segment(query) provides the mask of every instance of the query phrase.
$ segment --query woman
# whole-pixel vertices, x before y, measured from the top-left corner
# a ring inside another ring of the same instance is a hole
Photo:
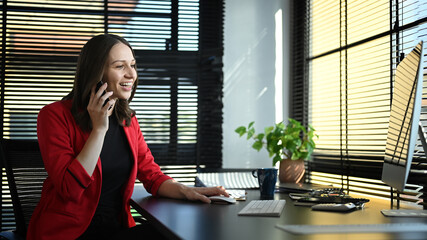
[[[153,195],[181,199],[197,200],[208,203],[210,195],[228,195],[222,187],[206,188],[192,188],[178,183],[161,172],[144,140],[134,111],[130,109],[129,104],[133,97],[138,83],[135,56],[130,44],[124,39],[115,35],[99,35],[88,41],[82,49],[78,61],[73,89],[63,100],[45,106],[39,113],[37,124],[38,141],[48,177],[44,183],[40,202],[34,212],[28,228],[27,239],[105,239],[112,236],[122,236],[135,226],[130,210],[129,200],[132,194],[136,177],[143,183],[145,188]],[[139,237],[144,237],[148,230],[144,229]],[[97,91],[96,85],[103,82]]]

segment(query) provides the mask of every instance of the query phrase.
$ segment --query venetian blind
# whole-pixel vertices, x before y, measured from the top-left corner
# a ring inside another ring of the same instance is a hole
[[[310,50],[306,63],[310,71],[309,98],[309,120],[319,135],[313,160],[309,162],[311,182],[330,183],[344,187],[352,192],[388,197],[389,187],[380,182],[386,141],[392,89],[395,69],[400,57],[412,50],[420,40],[426,41],[427,17],[426,7],[427,3],[422,1],[348,1],[329,2],[313,0],[309,2],[308,14],[310,21],[306,26],[309,31]],[[420,187],[421,182],[411,176],[404,197],[409,203],[422,204],[423,191]],[[422,158],[414,159],[413,168],[425,168]],[[423,113],[422,119],[426,118]]]

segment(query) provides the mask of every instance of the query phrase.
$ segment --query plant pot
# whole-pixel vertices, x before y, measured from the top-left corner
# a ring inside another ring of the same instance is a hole
[[[305,169],[305,165],[304,160],[301,159],[297,160],[284,159],[280,161],[279,172],[279,181],[283,183],[302,183],[304,180]]]

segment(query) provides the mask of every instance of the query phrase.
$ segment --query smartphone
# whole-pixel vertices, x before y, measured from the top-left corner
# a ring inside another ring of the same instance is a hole
[[[102,81],[99,81],[96,86],[95,94],[97,91],[98,93],[99,88],[104,84]],[[109,98],[107,98],[104,103],[103,106],[105,106],[109,100]],[[104,90],[101,96],[103,96],[106,92],[105,90]]]

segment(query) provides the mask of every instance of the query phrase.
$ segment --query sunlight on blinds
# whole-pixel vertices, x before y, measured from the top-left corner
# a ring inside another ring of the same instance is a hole
[[[170,136],[170,114],[171,110],[170,101],[170,86],[164,85],[151,85],[146,83],[146,84],[137,86],[136,96],[130,104],[131,108],[135,110],[141,127],[144,131],[144,135],[148,143],[168,143]],[[145,76],[149,74],[149,72],[145,70],[143,77],[140,77],[140,81],[150,82],[150,78]]]
[[[351,0],[347,1],[347,28],[347,40],[349,44],[368,38],[377,33],[385,32],[389,30],[389,0],[363,1]]]
[[[80,10],[102,10],[103,8],[104,1],[102,0],[81,0],[77,1],[51,0],[8,0],[8,5],[11,6],[18,6],[38,8],[43,8],[47,6],[51,8],[64,8]]]
[[[180,83],[181,83],[178,87],[178,133],[179,131],[178,139],[178,143],[183,144],[190,143],[195,144],[197,141],[197,87],[191,83],[191,79],[181,78]]]
[[[342,144],[348,153],[362,155],[369,151],[373,151],[369,154],[380,154],[384,152],[389,112],[390,94],[389,74],[390,66],[388,36],[347,50],[314,59],[311,63],[311,121],[319,136],[316,152],[335,150],[339,151]],[[316,24],[332,24],[335,18],[327,19],[331,7],[324,10],[325,6],[313,4],[313,15],[312,54],[314,55],[320,51],[324,52],[329,49],[335,49],[341,47],[335,39],[339,39],[339,35],[331,36],[330,32],[324,32],[320,26],[316,29]],[[383,23],[381,27],[376,24],[372,29],[372,22],[367,19],[360,21],[360,6],[349,3],[347,16],[350,27],[353,22],[358,22],[358,26],[349,32],[349,39],[360,40],[360,38],[374,35],[379,28],[388,27],[388,19],[377,20]],[[388,15],[388,9],[380,7],[374,17]],[[336,41],[326,41],[332,36]],[[358,38],[352,38],[352,34]],[[335,26],[340,25],[335,22]]]
[[[165,50],[167,47],[167,43],[171,38],[171,33],[172,25],[171,14],[172,10],[171,1],[126,1],[122,2],[114,1],[109,1],[108,4],[109,11],[113,11],[116,13],[108,15],[108,32],[110,33],[119,35],[127,39],[135,50]]]
[[[179,0],[178,13],[178,51],[198,51],[198,45],[199,37],[198,39],[199,31],[199,0]]]
[[[342,100],[346,112],[344,117],[346,117],[347,135],[349,153],[355,155],[366,154],[367,151],[374,155],[383,155],[385,149],[385,145],[390,107],[390,76],[389,70],[390,68],[388,36],[377,40],[371,41],[365,44],[349,49],[347,53],[347,80],[345,92],[346,98]]]
[[[38,11],[29,12],[18,9],[8,11],[8,23],[6,44],[5,48],[6,52],[4,88],[4,138],[26,138],[30,136],[36,137],[36,118],[39,110],[46,104],[59,100],[71,90],[75,71],[75,63],[79,52],[84,43],[92,36],[103,32],[103,15],[66,13],[56,13],[45,9]],[[48,1],[53,3],[55,8],[61,6],[65,8],[77,8],[87,3],[89,8],[94,7],[94,3],[82,2],[78,5],[69,6],[60,1]],[[20,5],[20,1],[9,1],[10,6]]]
[[[311,16],[312,14],[311,25],[311,56],[315,56],[321,53],[326,52],[335,48],[340,45],[340,21],[339,8],[339,4],[331,4],[327,1],[313,1],[312,3]]]
[[[336,150],[340,143],[340,96],[341,92],[339,78],[340,80],[339,69],[340,65],[339,58],[339,54],[332,54],[332,55],[313,60],[311,63],[312,78],[310,84],[310,105],[311,123],[319,137],[316,142],[316,151],[325,151]]]
[[[136,51],[145,50],[169,50],[174,33],[178,41],[177,45],[178,51],[194,52],[198,51],[199,39],[199,0],[179,0],[176,13],[178,25],[175,34],[172,30],[172,1],[139,1],[135,0],[119,1],[107,1],[109,14],[105,19],[105,0],[89,1],[65,1],[53,0],[37,1],[9,0],[7,37],[5,49],[4,113],[4,138],[18,138],[30,135],[35,138],[37,112],[44,106],[65,96],[72,88],[77,57],[83,45],[93,36],[104,33],[107,26],[109,33],[117,34],[126,38]],[[196,80],[198,76],[195,72],[186,69],[195,67],[195,57],[183,59],[165,55],[161,62],[151,60],[150,65],[144,63],[138,58],[140,81],[134,100],[131,105],[139,114],[138,119],[145,119],[140,125],[152,143],[168,143],[171,136],[170,128],[172,108],[178,108],[178,142],[195,144],[197,132],[197,104],[198,90]],[[169,76],[172,71],[181,76],[175,80]],[[178,82],[177,86],[171,87],[174,81]],[[178,94],[176,105],[172,103]],[[26,8],[36,9],[36,11],[27,11]],[[158,58],[151,52],[150,57]]]

